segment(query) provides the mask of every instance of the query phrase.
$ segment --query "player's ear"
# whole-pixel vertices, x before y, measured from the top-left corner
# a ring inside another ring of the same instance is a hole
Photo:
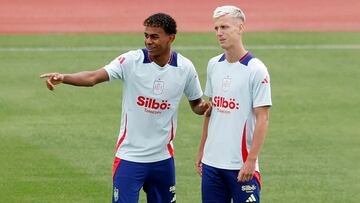
[[[239,26],[239,31],[241,35],[245,30],[244,23],[240,23]]]
[[[174,34],[170,34],[169,37],[170,40],[169,41],[170,43],[174,42],[174,41],[176,37],[176,35]]]

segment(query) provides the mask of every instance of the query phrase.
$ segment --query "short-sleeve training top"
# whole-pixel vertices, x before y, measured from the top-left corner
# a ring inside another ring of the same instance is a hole
[[[219,55],[210,59],[207,69],[207,78],[205,94],[212,98],[213,106],[208,128],[208,136],[205,144],[202,162],[208,165],[219,168],[232,170],[236,170],[240,169],[245,161],[251,145],[255,124],[255,119],[254,108],[262,106],[272,106],[270,84],[270,78],[266,67],[261,61],[248,52],[248,53],[237,62],[233,63],[229,63],[226,59],[224,54]],[[258,163],[255,170],[259,171]]]
[[[198,99],[203,95],[197,73],[191,61],[180,54],[176,52],[172,51],[169,63],[162,67],[151,61],[147,49],[140,49],[124,53],[104,67],[108,74],[111,81],[115,79],[119,79],[123,81],[123,92],[121,122],[120,131],[116,148],[116,156],[121,159],[131,161],[144,163],[153,162],[164,160],[174,155],[172,141],[175,135],[177,124],[177,117],[179,104],[184,93],[189,101]]]

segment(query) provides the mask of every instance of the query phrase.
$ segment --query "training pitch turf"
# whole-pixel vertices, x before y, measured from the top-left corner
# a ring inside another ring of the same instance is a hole
[[[0,202],[32,202],[36,203],[67,202],[109,202],[111,198],[112,186],[111,176],[115,145],[119,128],[121,105],[121,82],[105,83],[92,88],[84,88],[61,85],[53,92],[48,91],[39,75],[46,72],[74,72],[102,67],[127,49],[143,48],[143,34],[71,35],[52,35],[0,35]],[[360,202],[360,196],[360,124],[360,33],[347,33],[245,33],[245,46],[266,64],[271,75],[273,106],[271,110],[269,131],[260,158],[263,185],[262,202],[320,202]],[[202,118],[192,113],[184,98],[179,111],[178,128],[175,140],[175,155],[177,178],[177,200],[181,203],[200,203],[200,179],[196,174],[194,166],[202,125]],[[223,51],[218,48],[214,35],[203,33],[178,34],[173,48],[192,60],[198,70],[203,89],[205,86],[207,60]],[[145,203],[143,192],[140,201]]]

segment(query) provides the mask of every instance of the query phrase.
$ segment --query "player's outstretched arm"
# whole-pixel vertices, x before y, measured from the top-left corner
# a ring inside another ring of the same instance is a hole
[[[109,77],[105,69],[102,68],[94,71],[85,71],[71,74],[51,73],[47,73],[40,75],[40,78],[46,78],[46,84],[48,89],[50,90],[54,90],[56,85],[63,83],[72,85],[77,86],[86,86],[90,87],[102,82],[110,80],[109,79]]]

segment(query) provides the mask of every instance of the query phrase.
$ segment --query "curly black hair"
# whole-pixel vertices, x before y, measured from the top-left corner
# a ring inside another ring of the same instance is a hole
[[[149,27],[160,27],[168,34],[176,34],[177,32],[176,28],[177,28],[176,22],[170,15],[163,13],[157,13],[150,16],[146,19],[144,20],[143,25]]]

